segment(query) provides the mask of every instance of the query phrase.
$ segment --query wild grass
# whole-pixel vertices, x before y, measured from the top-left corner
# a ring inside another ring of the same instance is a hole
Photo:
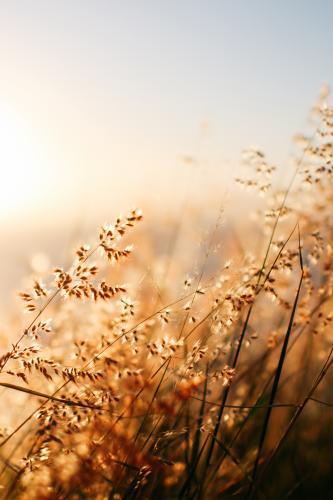
[[[93,245],[80,244],[69,269],[58,267],[49,275],[35,278],[31,288],[20,293],[30,319],[0,356],[2,411],[8,423],[1,430],[0,454],[2,498],[117,499],[162,498],[171,499],[236,498],[330,498],[333,492],[331,447],[333,436],[330,426],[333,410],[330,368],[333,363],[332,312],[333,260],[333,110],[325,92],[312,111],[312,134],[298,137],[294,169],[286,173],[286,187],[278,190],[274,178],[277,172],[260,150],[252,149],[244,154],[245,177],[236,182],[263,195],[254,223],[236,239],[226,229],[222,209],[199,254],[200,264],[193,264],[190,247],[181,247],[188,255],[186,272],[178,262],[175,241],[169,246],[173,261],[160,259],[148,229],[140,229],[143,214],[136,210],[101,228]],[[184,218],[176,223],[177,242],[188,221]]]

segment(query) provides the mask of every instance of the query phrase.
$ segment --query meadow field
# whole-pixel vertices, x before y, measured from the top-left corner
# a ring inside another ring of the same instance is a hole
[[[286,170],[270,163],[269,154],[256,149],[245,150],[242,161],[244,175],[234,180],[239,190],[250,191],[252,201],[230,216],[223,201],[217,213],[207,215],[204,206],[191,206],[191,198],[170,227],[162,224],[153,212],[136,208],[104,225],[78,243],[67,267],[58,267],[61,259],[46,267],[36,265],[30,287],[17,292],[22,302],[21,311],[14,308],[9,322],[1,331],[0,384],[1,388],[0,479],[2,498],[36,499],[236,499],[333,498],[332,418],[333,414],[332,366],[333,362],[332,311],[333,273],[333,111],[326,88],[311,111],[311,130],[305,135],[296,135],[293,166]]]

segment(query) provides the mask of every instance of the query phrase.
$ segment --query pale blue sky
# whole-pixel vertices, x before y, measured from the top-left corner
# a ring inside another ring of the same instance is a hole
[[[238,158],[242,149],[253,144],[263,147],[274,160],[284,160],[289,150],[289,136],[303,128],[307,111],[313,102],[322,83],[333,83],[333,2],[328,0],[256,0],[108,1],[58,0],[2,1],[0,5],[0,102],[20,117],[33,133],[48,175],[45,184],[51,192],[49,205],[54,208],[59,200],[67,207],[80,192],[93,199],[98,191],[103,204],[112,199],[135,197],[143,177],[150,183],[149,194],[157,199],[185,179],[178,160],[179,154],[198,152],[198,126],[203,121],[209,121],[210,133],[200,153],[209,166],[206,175],[214,183]]]

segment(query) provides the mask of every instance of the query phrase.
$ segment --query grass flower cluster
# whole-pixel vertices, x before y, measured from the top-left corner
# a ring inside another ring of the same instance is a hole
[[[288,179],[284,188],[276,188],[279,169],[270,164],[263,152],[254,148],[244,153],[244,177],[236,179],[241,189],[253,190],[263,197],[248,233],[237,238],[225,229],[221,212],[200,253],[200,263],[185,271],[174,263],[177,278],[154,280],[154,269],[163,266],[146,230],[141,229],[142,212],[135,210],[101,229],[92,245],[80,244],[69,268],[56,267],[50,275],[36,277],[30,289],[20,293],[29,321],[17,332],[13,343],[8,341],[0,356],[0,380],[6,424],[0,429],[0,490],[3,498],[37,499],[110,499],[299,498],[328,498],[333,494],[331,421],[333,413],[332,368],[333,360],[332,313],[333,295],[333,111],[325,91],[312,111],[312,132],[296,137],[297,151],[292,169],[284,174]],[[149,255],[150,269],[142,264],[141,254]]]

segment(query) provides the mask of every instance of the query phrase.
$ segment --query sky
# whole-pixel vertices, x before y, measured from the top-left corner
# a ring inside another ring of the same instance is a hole
[[[304,127],[307,112],[323,83],[333,83],[332,45],[333,2],[321,0],[250,0],[115,1],[37,0],[0,0],[0,165],[2,180],[0,190],[0,220],[28,224],[40,224],[47,217],[50,224],[65,215],[69,221],[99,211],[104,214],[118,206],[120,211],[129,204],[136,205],[142,201],[166,205],[193,180],[193,175],[181,160],[182,155],[194,155],[200,165],[196,189],[207,195],[213,187],[223,190],[230,185],[242,149],[252,145],[263,148],[273,161],[284,163],[290,148],[289,138]]]

